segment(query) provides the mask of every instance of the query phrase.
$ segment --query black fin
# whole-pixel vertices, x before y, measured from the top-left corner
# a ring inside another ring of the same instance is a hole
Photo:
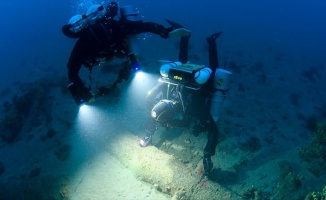
[[[180,24],[170,20],[166,19],[165,19],[172,27],[176,29],[180,28],[184,28],[185,27]]]
[[[214,33],[206,38],[207,42],[212,42],[216,40],[222,33],[222,31],[220,32]]]

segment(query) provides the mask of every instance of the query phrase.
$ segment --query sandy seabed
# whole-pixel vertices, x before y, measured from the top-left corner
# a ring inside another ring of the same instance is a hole
[[[319,90],[322,84],[318,76],[315,83],[300,72],[287,71],[283,68],[299,64],[302,58],[277,57],[278,52],[269,52],[267,57],[256,55],[257,60],[250,54],[235,52],[221,53],[223,58],[227,57],[228,70],[233,71],[232,84],[219,121],[220,139],[216,154],[213,158],[214,168],[209,177],[203,177],[202,151],[206,143],[205,132],[196,138],[186,129],[178,128],[166,130],[160,127],[153,139],[153,145],[147,148],[141,148],[138,144],[138,139],[144,135],[143,128],[146,112],[144,101],[146,93],[155,83],[155,78],[144,85],[135,84],[134,80],[124,83],[110,96],[99,99],[90,106],[90,112],[85,115],[77,108],[67,92],[63,92],[60,83],[48,89],[48,109],[41,112],[37,105],[33,105],[30,114],[24,120],[23,129],[12,144],[1,143],[0,152],[0,159],[4,169],[0,177],[0,199],[7,199],[301,199],[311,191],[322,190],[325,178],[324,170],[313,163],[304,161],[299,155],[299,149],[309,146],[314,133],[306,127],[306,121],[310,115],[321,116],[316,108],[322,107],[326,95],[324,90]],[[190,56],[194,63],[204,62],[202,58],[207,56],[204,51]],[[111,74],[99,75],[95,73],[94,77],[98,76],[97,84],[103,84]],[[158,63],[143,60],[148,68]],[[45,113],[50,113],[52,120],[45,121]],[[40,118],[37,127],[35,123],[36,115]],[[281,74],[272,73],[279,69],[283,69]],[[155,58],[158,56],[148,53],[147,57]],[[300,93],[313,88],[310,93]]]

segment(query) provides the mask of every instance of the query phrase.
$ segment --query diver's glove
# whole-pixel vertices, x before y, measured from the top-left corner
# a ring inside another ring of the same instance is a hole
[[[130,74],[130,70],[133,69],[134,71],[138,71],[140,68],[140,66],[137,59],[135,54],[132,52],[128,54],[129,62],[130,60],[129,72]],[[124,67],[127,68],[127,67],[128,66]]]
[[[70,83],[67,87],[69,90],[77,105],[80,105],[87,102],[91,102],[94,101],[94,97],[93,96],[87,88],[83,86],[79,86],[73,83]]]
[[[213,164],[211,160],[211,156],[209,155],[204,155],[203,162],[204,170],[204,174],[205,176],[209,175],[209,174],[213,168]]]

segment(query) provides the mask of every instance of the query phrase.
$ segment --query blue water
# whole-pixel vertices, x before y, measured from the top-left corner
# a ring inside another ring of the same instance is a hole
[[[194,38],[206,35],[217,30],[224,30],[224,41],[232,48],[254,50],[265,48],[281,49],[282,51],[311,58],[310,62],[318,62],[323,63],[323,54],[326,41],[322,39],[326,29],[324,25],[326,20],[323,11],[325,4],[321,1],[227,1],[220,1],[214,2],[209,0],[200,2],[176,1],[161,1],[157,2],[147,1],[137,1],[137,6],[145,20],[152,20],[157,22],[164,23],[163,18],[173,19],[183,24],[193,31]],[[58,2],[52,1],[16,1],[11,2],[7,1],[1,1],[1,24],[3,24],[1,40],[1,71],[4,77],[1,81],[10,81],[12,76],[16,76],[18,71],[22,78],[27,77],[20,73],[35,69],[34,62],[47,65],[51,64],[61,70],[65,64],[72,42],[63,36],[60,31],[62,24],[66,23],[72,15],[85,11],[90,1],[73,2],[69,1]],[[15,70],[22,62],[26,64],[23,69]],[[120,4],[128,4],[134,2],[121,1]]]
[[[220,127],[225,142],[230,141],[242,143],[252,136],[258,137],[266,150],[252,159],[260,165],[268,162],[271,149],[277,149],[274,158],[286,153],[288,149],[297,149],[308,146],[314,132],[306,127],[307,119],[312,116],[322,122],[326,117],[326,80],[326,60],[325,56],[326,48],[326,1],[316,0],[263,0],[204,0],[200,1],[178,0],[163,0],[159,1],[147,0],[132,1],[120,0],[119,5],[133,4],[139,9],[141,18],[145,21],[153,21],[168,26],[164,18],[170,19],[180,23],[192,32],[190,54],[200,57],[192,61],[207,64],[207,52],[204,38],[215,31],[224,31],[218,42],[219,48],[220,65],[234,72],[232,86],[228,96],[224,120]],[[61,31],[62,25],[66,24],[73,15],[85,12],[89,6],[103,1],[79,0],[49,0],[45,1],[35,0],[12,0],[10,1],[0,1],[0,22],[1,26],[0,39],[0,103],[11,100],[14,94],[22,95],[26,91],[24,86],[44,78],[53,81],[45,87],[60,87],[68,82],[66,78],[66,64],[75,41],[64,36]],[[145,105],[142,104],[147,90],[155,85],[155,78],[138,93],[131,89],[127,89],[120,96],[124,104],[119,103],[119,96],[110,101],[110,106],[100,101],[99,107],[116,114],[115,122],[120,126],[128,129],[141,130],[145,119],[137,116],[143,114]],[[164,40],[156,36],[146,34],[141,36],[141,42],[144,62],[152,64],[159,59],[177,58],[176,39]],[[324,175],[319,177],[302,171],[307,181],[303,187],[313,190],[321,190],[325,183]],[[51,105],[59,104],[70,107],[75,106],[73,101],[67,98],[68,94],[63,94],[64,97],[54,96]],[[9,177],[10,165],[6,157],[1,157],[0,162],[4,164],[5,170],[0,176],[1,183]],[[253,68],[256,62],[263,63],[263,68]],[[71,113],[69,119],[75,120],[77,113]],[[149,71],[158,72],[150,66],[144,66]],[[256,169],[250,163],[246,169]],[[269,196],[275,190],[267,188]],[[296,173],[307,169],[301,166]],[[237,64],[235,68],[228,65],[233,62]],[[6,148],[7,144],[3,143],[0,150]],[[5,116],[5,109],[2,109],[1,117]],[[56,116],[60,115],[60,109],[56,109]],[[319,169],[321,174],[325,174],[325,169]],[[297,158],[294,163],[303,161]],[[93,126],[89,131],[95,131]]]

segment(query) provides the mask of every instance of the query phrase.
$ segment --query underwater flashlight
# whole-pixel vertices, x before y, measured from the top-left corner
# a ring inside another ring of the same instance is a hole
[[[130,59],[132,69],[135,71],[135,72],[140,70],[140,66],[138,62],[134,53],[129,53],[128,55],[129,61]]]
[[[69,90],[77,105],[80,106],[85,103],[89,102],[91,100],[92,96],[89,91],[85,88],[81,88],[76,85],[77,84],[71,83],[66,87],[69,89]]]

